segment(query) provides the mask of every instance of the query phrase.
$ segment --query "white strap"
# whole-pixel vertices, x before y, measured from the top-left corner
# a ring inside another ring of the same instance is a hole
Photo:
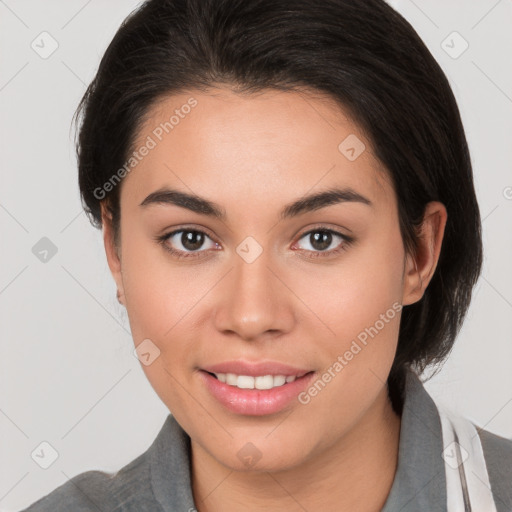
[[[491,489],[487,468],[479,435],[473,423],[469,420],[453,413],[443,406],[436,403],[441,421],[444,451],[442,455],[445,461],[445,468],[447,491],[447,512],[497,512]]]

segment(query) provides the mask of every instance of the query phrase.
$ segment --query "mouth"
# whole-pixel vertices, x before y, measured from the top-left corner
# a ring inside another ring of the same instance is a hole
[[[316,371],[298,371],[282,373],[263,373],[259,376],[256,370],[254,375],[250,375],[227,372],[211,371],[202,369],[197,373],[203,385],[212,398],[227,411],[238,415],[257,416],[276,414],[299,404],[298,396],[310,385],[316,375]]]

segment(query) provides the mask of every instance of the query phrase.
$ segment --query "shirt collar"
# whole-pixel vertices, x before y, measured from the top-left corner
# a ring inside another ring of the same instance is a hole
[[[381,512],[409,511],[414,512],[435,510],[441,512],[446,511],[446,483],[444,463],[442,456],[443,447],[441,423],[436,405],[424,387],[417,374],[410,370],[406,374],[405,395],[401,420],[398,462],[397,471],[389,495]]]
[[[192,493],[191,478],[191,461],[190,438],[177,422],[173,416],[169,415],[155,440],[149,449],[150,455],[150,473],[151,483],[155,497],[165,512],[172,512],[177,510],[184,511],[194,510],[195,506]]]

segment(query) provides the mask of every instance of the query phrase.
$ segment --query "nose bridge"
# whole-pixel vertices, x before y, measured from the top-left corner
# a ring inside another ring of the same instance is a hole
[[[224,331],[231,331],[235,332],[244,339],[254,339],[268,331],[285,331],[291,328],[293,320],[293,314],[290,302],[286,295],[286,289],[275,275],[276,271],[271,252],[264,249],[254,240],[249,237],[237,247],[233,260],[234,267],[224,289],[216,309],[215,321],[217,329]]]

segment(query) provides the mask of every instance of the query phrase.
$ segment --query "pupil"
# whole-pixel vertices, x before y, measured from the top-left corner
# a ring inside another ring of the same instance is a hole
[[[329,247],[332,241],[332,234],[328,232],[323,231],[320,231],[310,234],[310,240],[313,247],[317,250],[323,250]]]
[[[202,246],[204,239],[204,235],[201,233],[193,231],[187,231],[182,234],[181,241],[182,245],[188,250],[193,251],[198,249]]]

